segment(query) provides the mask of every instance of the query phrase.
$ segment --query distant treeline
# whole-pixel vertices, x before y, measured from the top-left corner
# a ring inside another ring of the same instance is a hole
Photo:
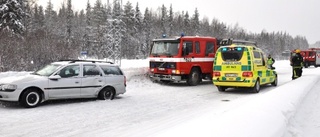
[[[138,3],[134,6],[129,1],[123,5],[119,0],[114,0],[109,3],[103,3],[98,0],[92,6],[88,1],[86,9],[77,12],[73,11],[71,0],[61,4],[61,8],[56,12],[50,0],[45,7],[37,5],[34,0],[0,0],[0,65],[3,71],[9,71],[34,70],[49,63],[60,59],[73,58],[80,56],[80,51],[87,51],[89,57],[104,58],[109,58],[112,50],[107,49],[113,46],[114,49],[120,48],[119,57],[128,59],[143,58],[147,58],[150,48],[151,40],[160,37],[164,34],[171,36],[179,36],[182,32],[186,35],[213,36],[219,38],[230,38],[256,41],[260,47],[268,54],[272,54],[276,58],[281,56],[281,52],[287,49],[304,48],[308,48],[308,42],[306,38],[302,36],[293,37],[289,34],[285,32],[269,32],[262,30],[261,33],[249,33],[237,24],[233,25],[228,25],[216,19],[199,18],[200,14],[196,7],[193,13],[188,13],[188,11],[174,12],[174,7],[162,5],[155,11],[148,8],[141,11]]]

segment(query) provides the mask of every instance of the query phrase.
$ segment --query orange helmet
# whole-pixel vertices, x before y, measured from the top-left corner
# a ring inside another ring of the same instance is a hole
[[[299,53],[302,52],[298,49],[295,50],[296,53]]]

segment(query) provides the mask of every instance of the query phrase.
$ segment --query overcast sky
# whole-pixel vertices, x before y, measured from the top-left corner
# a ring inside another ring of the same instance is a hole
[[[135,8],[137,1],[143,14],[146,7],[151,8],[155,10],[163,4],[168,7],[172,4],[174,12],[183,11],[188,11],[191,16],[197,7],[201,17],[206,17],[210,19],[216,18],[216,19],[229,25],[234,25],[237,23],[248,32],[258,33],[265,29],[267,32],[278,31],[288,32],[291,36],[305,36],[310,44],[314,44],[316,41],[320,41],[320,0],[196,0],[129,0]],[[84,9],[86,6],[87,0],[72,0],[74,10]],[[55,10],[60,7],[62,2],[68,0],[51,0],[54,5]],[[41,5],[45,5],[49,0],[38,0]],[[96,0],[89,0],[93,4]],[[107,0],[100,0],[105,4]],[[123,0],[124,5],[128,0]],[[114,0],[109,0],[111,2]]]

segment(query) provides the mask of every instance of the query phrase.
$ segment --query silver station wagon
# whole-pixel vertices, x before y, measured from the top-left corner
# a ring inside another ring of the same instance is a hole
[[[116,96],[120,94],[124,94],[126,91],[126,78],[119,66],[113,64],[109,62],[100,61],[78,60],[65,60],[52,63],[37,71],[23,77],[5,81],[0,78],[0,101],[19,102],[20,105],[28,108],[35,107],[42,102],[49,100],[80,98],[96,98],[104,100],[108,99],[111,100]]]

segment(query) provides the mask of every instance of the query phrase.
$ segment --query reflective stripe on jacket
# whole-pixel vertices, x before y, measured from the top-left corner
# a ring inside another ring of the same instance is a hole
[[[271,59],[270,57],[267,61],[268,66],[269,65],[272,65],[273,63],[272,57]]]

